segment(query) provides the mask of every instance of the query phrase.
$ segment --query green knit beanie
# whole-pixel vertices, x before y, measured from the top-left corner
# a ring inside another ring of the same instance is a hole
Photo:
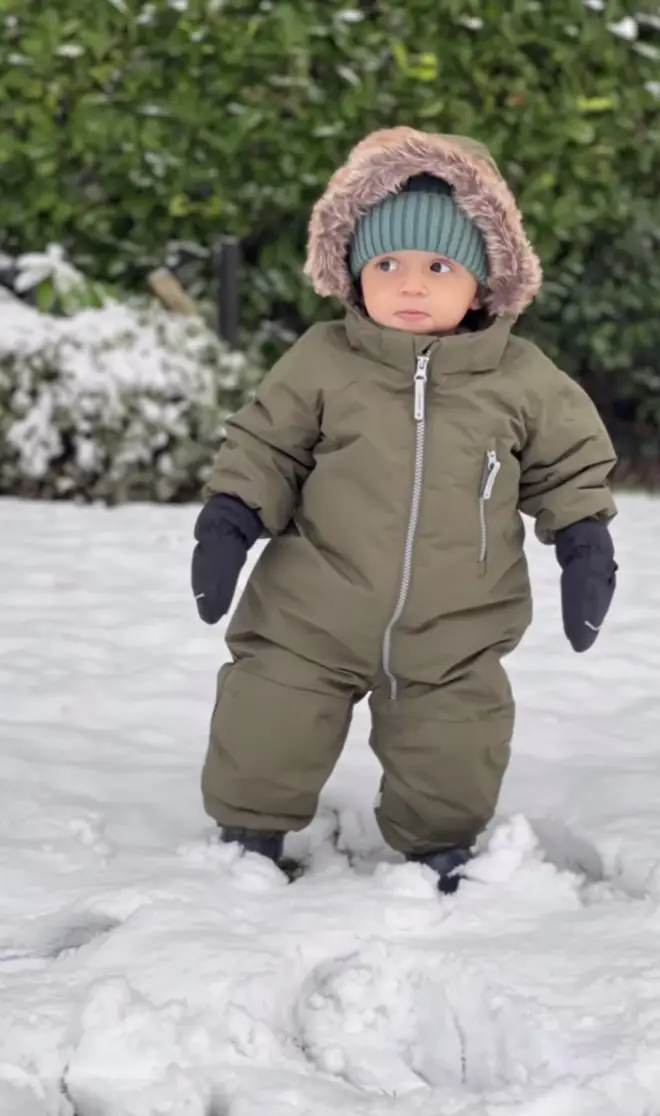
[[[431,175],[424,174],[412,177],[398,194],[388,196],[361,217],[349,244],[349,267],[354,280],[358,278],[364,266],[375,257],[395,251],[416,250],[432,252],[459,263],[481,283],[485,283],[487,278],[487,254],[482,234],[472,220],[456,205],[451,188],[445,181]]]

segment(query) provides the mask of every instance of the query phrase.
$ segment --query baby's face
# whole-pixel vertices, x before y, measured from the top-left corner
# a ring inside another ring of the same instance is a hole
[[[371,319],[383,326],[420,334],[434,334],[450,332],[458,327],[469,310],[478,308],[477,280],[461,265],[436,254],[413,250],[378,256],[369,261],[361,273],[362,294],[366,310]]]

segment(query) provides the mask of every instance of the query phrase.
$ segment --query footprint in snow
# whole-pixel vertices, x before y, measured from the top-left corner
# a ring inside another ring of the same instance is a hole
[[[32,940],[25,943],[8,943],[0,947],[0,966],[21,967],[21,963],[41,962],[55,959],[70,951],[78,950],[101,936],[109,933],[120,925],[119,920],[105,916],[90,914],[70,924],[48,920],[48,924]]]
[[[294,1038],[307,1059],[322,1073],[340,1077],[359,1090],[399,1096],[428,1087],[481,1092],[519,1087],[533,1077],[537,1083],[551,1082],[565,1062],[561,1032],[543,1006],[506,987],[499,987],[481,977],[457,956],[441,956],[389,944],[376,944],[348,956],[331,959],[316,966],[307,977],[294,1010]]]

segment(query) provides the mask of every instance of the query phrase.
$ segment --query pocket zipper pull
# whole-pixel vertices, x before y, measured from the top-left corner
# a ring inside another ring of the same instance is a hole
[[[501,463],[498,459],[494,451],[489,451],[487,459],[486,473],[481,495],[483,500],[489,500],[492,494],[493,488],[498,474],[501,467]]]

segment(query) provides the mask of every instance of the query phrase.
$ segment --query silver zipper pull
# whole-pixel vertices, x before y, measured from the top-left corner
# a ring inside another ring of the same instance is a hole
[[[495,451],[493,450],[487,452],[486,467],[484,481],[482,489],[482,500],[489,500],[492,494],[494,484],[501,467],[501,463],[498,459]]]
[[[428,354],[423,354],[417,357],[414,379],[414,417],[416,421],[421,421],[424,417],[425,391],[427,380],[428,371],[428,366],[430,358]]]

